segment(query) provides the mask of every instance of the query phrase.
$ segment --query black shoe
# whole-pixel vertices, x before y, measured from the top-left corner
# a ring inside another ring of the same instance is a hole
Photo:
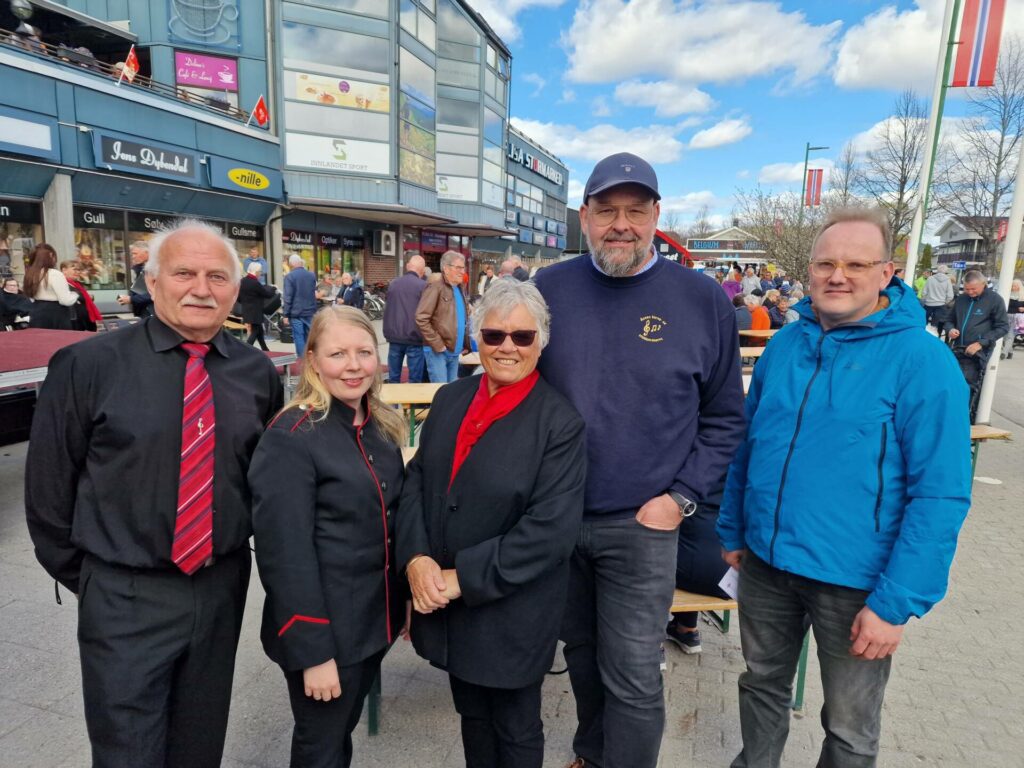
[[[702,652],[700,633],[697,629],[688,630],[672,620],[667,626],[666,631],[666,639],[672,642],[683,652],[687,654],[697,654]]]

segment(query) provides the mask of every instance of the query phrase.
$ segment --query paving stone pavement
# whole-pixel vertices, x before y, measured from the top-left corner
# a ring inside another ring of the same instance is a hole
[[[977,475],[1002,481],[999,486],[975,482],[973,507],[960,540],[948,597],[922,621],[912,621],[896,658],[884,708],[882,767],[968,766],[1024,767],[1024,656],[1019,652],[1024,631],[1024,540],[1020,526],[1024,512],[1024,355],[1002,366],[993,423],[1016,431],[1018,442],[989,444],[982,449]],[[0,448],[0,690],[0,768],[69,768],[89,765],[75,638],[75,602],[72,598],[57,606],[52,584],[34,558],[23,519],[22,476],[26,444]],[[667,767],[726,766],[739,748],[736,680],[743,667],[735,621],[727,637],[706,626],[703,655],[686,656],[669,646],[665,679],[668,717],[660,764]],[[356,767],[447,768],[463,765],[458,729],[445,676],[419,660],[406,643],[399,642],[384,661],[381,731],[369,738],[364,720],[356,734]],[[227,768],[277,768],[288,763],[291,718],[282,676],[264,655],[257,638],[263,593],[256,578],[252,580],[238,657],[230,725],[223,765]],[[575,709],[566,675],[550,676],[545,684],[543,709],[547,738],[546,768],[563,766],[570,758]],[[801,768],[815,766],[821,734],[817,714],[822,698],[813,656],[807,685],[806,716],[794,718],[783,765]]]

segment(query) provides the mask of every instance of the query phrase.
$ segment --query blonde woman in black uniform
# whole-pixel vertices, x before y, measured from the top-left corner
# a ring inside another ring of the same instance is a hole
[[[331,306],[320,310],[313,320],[304,357],[304,367],[297,393],[263,434],[250,467],[256,560],[266,595],[261,635],[265,651],[284,671],[295,721],[291,753],[291,767],[343,768],[352,764],[351,735],[384,655],[403,627],[405,604],[393,558],[393,512],[397,508],[403,480],[403,418],[378,400],[381,379],[376,336],[366,316],[351,307]]]

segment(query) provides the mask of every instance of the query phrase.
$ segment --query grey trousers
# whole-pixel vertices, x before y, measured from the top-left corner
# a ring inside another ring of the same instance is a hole
[[[739,677],[739,699],[743,750],[731,764],[732,768],[775,768],[779,765],[789,730],[792,687],[805,629],[805,617],[809,616],[816,643],[824,693],[821,720],[825,735],[817,766],[821,768],[867,768],[876,766],[881,722],[881,708],[891,666],[891,658],[870,661],[851,656],[849,635],[855,615],[864,607],[868,592],[811,580],[775,569],[748,551],[742,562],[738,598],[742,652],[748,669]]]

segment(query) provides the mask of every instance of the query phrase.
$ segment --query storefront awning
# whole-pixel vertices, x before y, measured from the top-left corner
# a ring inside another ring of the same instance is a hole
[[[425,226],[440,230],[442,225],[453,224],[455,220],[437,213],[422,210],[399,204],[379,204],[333,201],[291,197],[290,201],[291,207],[322,214],[397,225]]]
[[[456,223],[450,225],[434,226],[432,229],[450,234],[477,237],[493,237],[514,236],[518,234],[518,230],[505,229],[501,227],[484,224],[464,223]]]

